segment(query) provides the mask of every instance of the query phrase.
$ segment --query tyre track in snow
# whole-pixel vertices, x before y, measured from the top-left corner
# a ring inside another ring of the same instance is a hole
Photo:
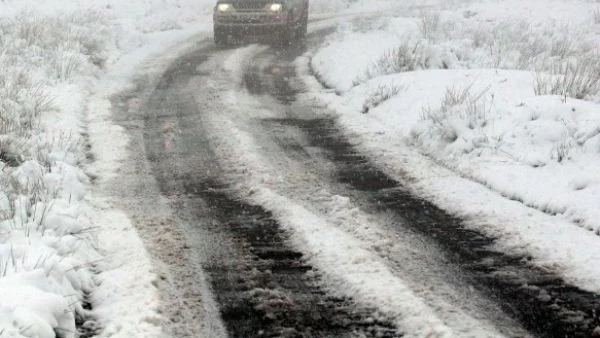
[[[144,114],[143,138],[145,154],[162,195],[168,199],[178,221],[172,223],[181,231],[196,239],[196,244],[188,238],[170,249],[176,253],[181,250],[197,250],[196,256],[206,273],[228,335],[234,337],[401,337],[394,327],[371,310],[357,307],[349,298],[330,296],[321,286],[319,274],[304,260],[303,255],[288,244],[287,235],[268,211],[260,207],[247,204],[236,197],[236,192],[221,175],[227,169],[220,167],[219,158],[213,153],[210,136],[203,126],[203,114],[218,114],[220,93],[208,91],[203,85],[220,69],[213,67],[198,69],[210,58],[219,59],[232,52],[207,48],[194,51],[175,60],[138,110]],[[193,305],[184,302],[178,311],[197,311]],[[184,295],[191,286],[184,283],[177,283]],[[201,104],[193,99],[197,92],[204,98]]]
[[[165,304],[175,307],[168,314],[184,313],[170,318],[175,323],[188,320],[190,326],[200,326],[198,303],[204,300],[194,284],[200,279],[192,267],[186,271],[186,264],[199,264],[210,274],[208,278],[229,334],[236,337],[275,336],[401,336],[385,320],[377,321],[377,311],[359,307],[349,298],[329,296],[317,270],[310,266],[302,253],[289,243],[290,234],[282,229],[278,218],[265,208],[238,198],[240,192],[224,177],[219,157],[212,152],[211,136],[204,128],[203,116],[208,113],[219,114],[221,93],[208,91],[202,85],[220,71],[217,67],[197,68],[211,58],[224,58],[235,51],[217,51],[209,47],[199,49],[176,60],[139,106],[132,105],[143,121],[125,121],[133,131],[142,127],[140,163],[143,172],[159,184],[159,200],[166,199],[175,213],[147,225],[156,236],[144,236],[151,248],[159,248],[167,266],[172,265],[170,278],[178,291],[166,295],[182,298],[175,301],[167,299]],[[400,224],[415,238],[430,238],[447,255],[438,259],[451,268],[440,273],[448,278],[448,271],[457,272],[459,280],[447,283],[464,283],[473,287],[465,296],[469,298],[480,292],[504,309],[494,316],[494,304],[476,304],[475,310],[483,309],[483,323],[489,318],[501,328],[513,325],[505,316],[514,317],[532,332],[543,337],[588,337],[598,321],[596,312],[599,297],[565,285],[558,277],[531,268],[525,258],[504,256],[487,248],[494,241],[463,229],[459,222],[425,201],[410,195],[397,183],[372,166],[366,158],[356,153],[336,128],[334,119],[305,116],[306,110],[318,109],[305,102],[295,102],[301,89],[290,63],[302,49],[291,50],[271,50],[255,55],[239,80],[243,87],[260,98],[270,109],[283,111],[282,117],[258,120],[266,128],[254,130],[258,138],[266,138],[283,149],[291,162],[302,162],[305,168],[322,180],[312,183],[324,186],[333,193],[350,197],[350,203],[370,213],[388,215],[389,224],[377,224],[390,229]],[[391,269],[400,271],[406,264],[396,257],[400,250],[383,246],[372,250],[388,260]],[[518,328],[509,328],[502,332],[509,336],[525,336]],[[198,336],[183,329],[176,337]],[[162,232],[179,234],[166,240],[160,237]],[[425,297],[438,291],[421,290],[418,294]],[[206,102],[193,101],[199,91]],[[126,101],[136,101],[134,92]],[[185,254],[191,250],[198,250],[193,256]],[[144,205],[142,209],[152,211],[152,206]],[[187,256],[187,261],[178,259],[180,255]],[[403,273],[415,273],[408,267]],[[466,333],[460,337],[479,336]],[[129,177],[134,180],[138,169]],[[316,212],[324,206],[315,206]],[[460,311],[461,301],[456,306]]]
[[[202,228],[194,226],[204,222],[192,217],[187,209],[181,207],[182,200],[175,195],[165,195],[161,190],[176,186],[179,173],[174,165],[170,169],[173,185],[159,185],[158,180],[164,177],[160,171],[156,171],[156,163],[169,160],[178,154],[172,153],[176,133],[174,111],[196,109],[193,100],[180,100],[190,94],[184,91],[172,100],[163,93],[165,100],[160,107],[171,106],[171,112],[147,107],[156,91],[164,90],[171,84],[170,91],[178,89],[173,81],[177,76],[172,72],[162,77],[162,72],[169,64],[171,68],[178,68],[177,63],[182,61],[169,56],[153,60],[142,69],[143,73],[131,88],[112,97],[113,119],[129,136],[127,148],[129,155],[121,164],[117,176],[111,180],[109,192],[128,215],[152,258],[157,278],[154,284],[160,296],[160,306],[157,310],[163,320],[153,319],[152,324],[161,326],[165,337],[224,337],[225,333],[213,300],[207,286],[206,278],[201,266],[202,258],[200,254],[210,240],[209,234],[201,232]],[[200,63],[207,59],[214,50],[210,43],[200,42],[200,46],[194,43],[195,54],[187,56],[186,62]],[[148,121],[159,120],[163,123],[150,126]],[[156,150],[147,153],[148,148],[162,149],[162,154]]]
[[[442,255],[434,244],[403,226],[401,220],[390,218],[390,213],[386,211],[381,212],[352,197],[356,191],[337,181],[337,164],[328,158],[327,152],[321,145],[310,142],[302,125],[325,123],[319,131],[326,131],[329,119],[316,118],[314,114],[302,99],[296,102],[296,93],[302,91],[302,85],[295,76],[295,69],[291,63],[303,50],[292,49],[267,51],[253,56],[242,77],[242,83],[250,93],[261,99],[267,110],[279,112],[279,117],[258,119],[253,136],[267,154],[262,162],[273,167],[282,177],[276,191],[313,214],[305,216],[328,227],[337,228],[361,241],[372,251],[367,255],[374,266],[381,260],[386,262],[387,267],[379,273],[369,274],[369,267],[363,272],[368,283],[386,283],[389,289],[398,288],[403,295],[380,303],[381,308],[393,312],[402,328],[411,336],[425,336],[442,337],[451,332],[458,337],[473,337],[528,336],[528,334],[509,318],[497,314],[502,312],[500,308],[475,292],[453,270],[458,268],[452,264],[444,265]],[[383,297],[367,284],[355,293],[357,297]],[[445,329],[428,331],[436,321],[443,323]],[[368,181],[364,183],[374,190],[381,188]],[[348,161],[345,170],[352,170],[352,161]],[[384,270],[392,272],[395,276],[393,281]],[[303,224],[296,224],[297,231],[301,231]],[[350,266],[344,274],[353,274]],[[355,171],[358,177],[362,176],[361,171]],[[394,231],[400,227],[403,231]]]
[[[390,178],[355,150],[338,129],[335,122],[327,113],[317,116],[312,111],[319,108],[307,102],[294,103],[303,89],[295,75],[295,68],[291,63],[299,54],[294,50],[282,51],[267,51],[256,55],[243,74],[243,82],[249,93],[263,98],[264,105],[270,109],[284,111],[286,116],[281,118],[262,119],[265,130],[255,133],[270,134],[266,131],[280,130],[269,135],[290,157],[313,166],[310,170],[323,176],[323,180],[337,182],[338,187],[329,188],[350,197],[351,202],[369,212],[391,215],[388,223],[402,226],[427,238],[439,248],[450,271],[460,275],[458,282],[466,284],[498,306],[501,312],[494,320],[507,316],[521,323],[531,334],[542,337],[591,337],[594,331],[600,324],[600,297],[568,284],[557,275],[532,265],[527,257],[513,256],[494,251],[491,247],[495,240],[463,227],[460,220],[450,216],[429,202],[411,194],[398,182]],[[486,315],[490,315],[494,306],[488,306]],[[517,336],[514,332],[503,332],[508,335]],[[390,266],[394,267],[393,257],[388,257],[391,261]],[[264,99],[265,94],[271,95],[272,99]],[[314,156],[323,157],[316,162]],[[394,229],[404,233],[407,229]],[[448,280],[449,285],[457,282]]]

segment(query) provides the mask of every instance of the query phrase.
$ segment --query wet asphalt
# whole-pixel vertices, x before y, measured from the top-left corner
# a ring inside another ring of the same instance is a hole
[[[236,337],[401,337],[401,332],[370,309],[357,308],[350,299],[330,296],[321,286],[319,274],[303,259],[303,255],[287,243],[288,236],[268,211],[240,200],[224,178],[219,175],[223,170],[216,155],[211,150],[210,136],[203,128],[201,116],[205,107],[196,104],[186,86],[191,77],[211,76],[197,70],[216,50],[209,47],[191,52],[179,59],[165,72],[142,108],[144,112],[144,141],[146,157],[150,163],[162,194],[169,197],[177,209],[187,217],[190,226],[200,226],[218,243],[203,265],[229,336]],[[177,138],[170,139],[170,130],[177,130]]]

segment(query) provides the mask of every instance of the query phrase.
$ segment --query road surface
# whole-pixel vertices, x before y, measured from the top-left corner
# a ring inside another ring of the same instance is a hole
[[[119,177],[113,181],[113,194],[126,209],[158,265],[160,279],[157,284],[162,296],[165,332],[175,337],[221,336],[250,337],[588,337],[600,323],[596,309],[600,309],[600,297],[567,284],[553,273],[531,266],[527,258],[496,252],[490,247],[495,240],[463,228],[460,220],[452,217],[387,176],[364,154],[358,153],[336,124],[335,114],[313,100],[298,68],[298,57],[317,48],[331,29],[313,31],[301,44],[287,47],[252,44],[219,49],[209,40],[200,41],[161,72],[140,77],[135,87],[114,97],[114,121],[125,128],[131,137],[130,155]]]

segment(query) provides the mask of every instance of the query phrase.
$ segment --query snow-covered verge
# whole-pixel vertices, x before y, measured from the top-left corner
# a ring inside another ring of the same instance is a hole
[[[102,75],[126,55],[145,47],[156,32],[179,31],[184,27],[205,19],[212,5],[208,2],[176,1],[136,1],[122,2],[90,1],[83,3],[75,1],[7,1],[0,2],[0,122],[0,282],[0,337],[77,337],[78,329],[106,336],[151,336],[160,332],[158,320],[154,322],[157,298],[151,287],[152,277],[150,262],[141,242],[124,216],[92,193],[90,176],[83,170],[94,156],[87,152],[89,130],[85,122],[88,97],[102,80]]]
[[[75,335],[75,321],[88,318],[84,305],[87,295],[95,289],[94,265],[102,256],[98,249],[95,237],[97,229],[89,216],[89,206],[86,200],[86,187],[88,179],[79,166],[81,162],[80,111],[85,93],[74,85],[97,73],[99,64],[103,63],[103,37],[92,33],[101,25],[101,20],[88,17],[71,17],[65,20],[36,17],[24,12],[16,16],[0,19],[1,35],[0,76],[1,166],[0,283],[0,335],[38,337],[71,337]]]
[[[567,1],[509,1],[457,2],[431,7],[407,7],[404,14],[365,21],[355,21],[342,26],[318,52],[308,56],[312,73],[330,89],[319,94],[319,98],[340,114],[340,122],[357,138],[355,143],[400,179],[410,178],[415,190],[427,196],[449,211],[468,219],[466,224],[499,239],[500,248],[532,256],[538,263],[562,272],[568,280],[593,291],[600,291],[600,272],[596,263],[600,257],[600,177],[600,65],[598,59],[600,36],[600,7],[597,2],[575,0]]]

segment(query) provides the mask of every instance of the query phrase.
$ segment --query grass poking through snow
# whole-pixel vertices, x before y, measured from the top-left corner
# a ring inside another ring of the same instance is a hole
[[[550,74],[538,73],[536,77],[534,88],[536,95],[559,95],[564,97],[563,102],[568,97],[579,99],[591,99],[598,96],[600,92],[600,60],[596,57],[592,58],[586,58],[580,59],[574,62],[566,63],[556,66]]]
[[[473,93],[471,86],[463,88],[447,88],[443,100],[438,108],[424,107],[422,115],[423,120],[429,121],[441,140],[450,143],[456,141],[462,132],[461,129],[465,128],[469,130],[480,130],[487,125],[490,111],[493,101],[493,96],[488,97],[486,96],[488,89],[482,91],[478,93]]]
[[[79,138],[70,132],[57,130],[49,131],[44,123],[46,114],[57,114],[59,109],[50,89],[67,85],[79,77],[93,75],[104,62],[104,42],[94,28],[99,19],[89,14],[59,18],[38,17],[28,12],[13,18],[0,18],[0,165],[2,169],[0,176],[0,297],[2,301],[0,312],[0,327],[3,333],[20,336],[43,336],[45,322],[27,320],[27,318],[51,318],[52,329],[63,337],[77,336],[75,318],[85,317],[83,306],[84,294],[93,290],[94,284],[90,262],[100,258],[94,246],[94,234],[85,230],[90,226],[83,216],[83,196],[85,177],[78,166]],[[23,297],[40,300],[36,302],[25,303]]]
[[[363,113],[368,113],[371,109],[375,108],[396,95],[400,93],[403,87],[398,85],[392,84],[380,84],[374,91],[369,94],[363,107]]]

